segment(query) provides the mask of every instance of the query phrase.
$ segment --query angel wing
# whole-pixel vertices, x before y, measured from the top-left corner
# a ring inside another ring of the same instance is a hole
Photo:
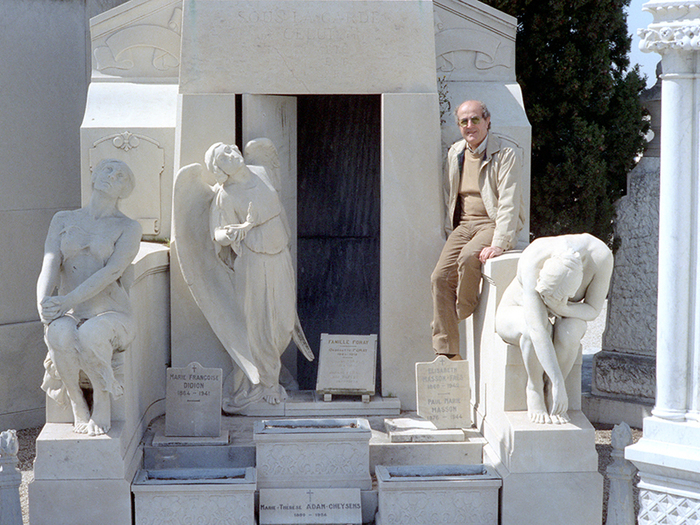
[[[265,182],[272,185],[277,192],[280,192],[281,184],[281,164],[277,150],[272,141],[267,138],[259,138],[248,141],[244,149],[244,158],[247,165],[260,166],[264,168],[267,176],[267,180],[261,176]]]
[[[202,180],[203,170],[201,164],[192,164],[181,169],[176,175],[173,193],[173,237],[182,274],[196,302],[216,335],[228,353],[253,384],[258,384],[260,380],[259,372],[249,346],[247,338],[245,318],[235,299],[235,287],[231,270],[217,256],[214,243],[211,238],[209,228],[209,219],[211,203],[215,193],[214,189]]]

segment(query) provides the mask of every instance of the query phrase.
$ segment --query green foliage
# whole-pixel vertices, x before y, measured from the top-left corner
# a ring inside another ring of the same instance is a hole
[[[526,111],[532,127],[531,231],[534,237],[567,233],[589,232],[607,241],[612,239],[613,202],[624,194],[627,174],[644,145],[643,135],[648,128],[638,96],[646,84],[637,67],[630,69],[628,56],[631,40],[627,32],[625,12],[630,0],[483,0],[488,4],[516,17],[518,21],[516,52],[517,79],[522,88]]]

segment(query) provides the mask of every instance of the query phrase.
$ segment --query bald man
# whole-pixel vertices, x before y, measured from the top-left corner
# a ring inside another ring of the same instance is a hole
[[[444,184],[444,193],[446,209],[445,224],[446,242],[431,278],[434,314],[432,325],[433,349],[437,355],[444,355],[453,360],[460,359],[458,323],[472,314],[478,302],[481,276],[481,264],[513,247],[524,222],[521,181],[522,160],[517,156],[515,144],[490,132],[490,113],[482,101],[466,100],[454,112],[463,139],[452,145],[448,153]]]

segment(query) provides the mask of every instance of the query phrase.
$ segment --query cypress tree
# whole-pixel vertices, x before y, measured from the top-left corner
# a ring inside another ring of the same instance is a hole
[[[649,128],[638,96],[646,85],[638,67],[629,68],[630,37],[627,32],[626,9],[630,0],[483,0],[488,4],[517,18],[516,67],[517,79],[522,88],[526,112],[532,128],[531,234],[535,237],[568,233],[589,232],[608,242],[612,241],[613,202],[625,193],[627,175],[645,144],[643,135]]]

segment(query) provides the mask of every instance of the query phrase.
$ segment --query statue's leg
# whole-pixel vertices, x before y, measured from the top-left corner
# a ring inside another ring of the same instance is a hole
[[[554,326],[553,341],[555,350],[563,377],[566,379],[572,368],[578,355],[582,338],[587,330],[587,322],[576,318],[561,318],[556,320]]]
[[[90,414],[88,406],[79,385],[79,376],[80,368],[78,350],[79,345],[76,320],[70,317],[62,317],[52,322],[47,328],[45,337],[50,357],[66,389],[70,401],[74,419],[74,432],[79,433],[87,433]]]
[[[531,421],[535,423],[551,423],[552,421],[547,409],[544,390],[545,384],[545,374],[529,336],[523,334],[520,338],[520,346],[527,375],[526,398],[528,410],[528,415]]]
[[[553,337],[553,342],[558,361],[563,377],[567,378],[577,358],[581,344],[581,340],[586,331],[587,325],[585,321],[574,318],[560,318],[555,321]],[[552,418],[555,423],[565,423],[570,420],[565,412],[563,413],[552,413]]]
[[[544,390],[545,380],[544,370],[538,359],[533,345],[528,335],[528,328],[525,318],[523,306],[506,306],[510,300],[510,296],[512,292],[509,288],[505,293],[500,306],[497,310],[496,317],[497,333],[505,342],[519,347],[521,351],[525,368],[527,373],[526,398],[529,419],[535,423],[550,423],[551,419],[546,406]]]
[[[88,435],[99,435],[107,433],[111,427],[111,406],[110,391],[117,396],[122,393],[122,388],[115,379],[111,363],[116,341],[121,341],[120,332],[123,328],[118,318],[122,314],[104,314],[90,319],[81,325],[78,330],[78,339],[80,343],[80,360],[82,369],[88,377],[93,387],[93,407],[91,416],[88,426]]]

